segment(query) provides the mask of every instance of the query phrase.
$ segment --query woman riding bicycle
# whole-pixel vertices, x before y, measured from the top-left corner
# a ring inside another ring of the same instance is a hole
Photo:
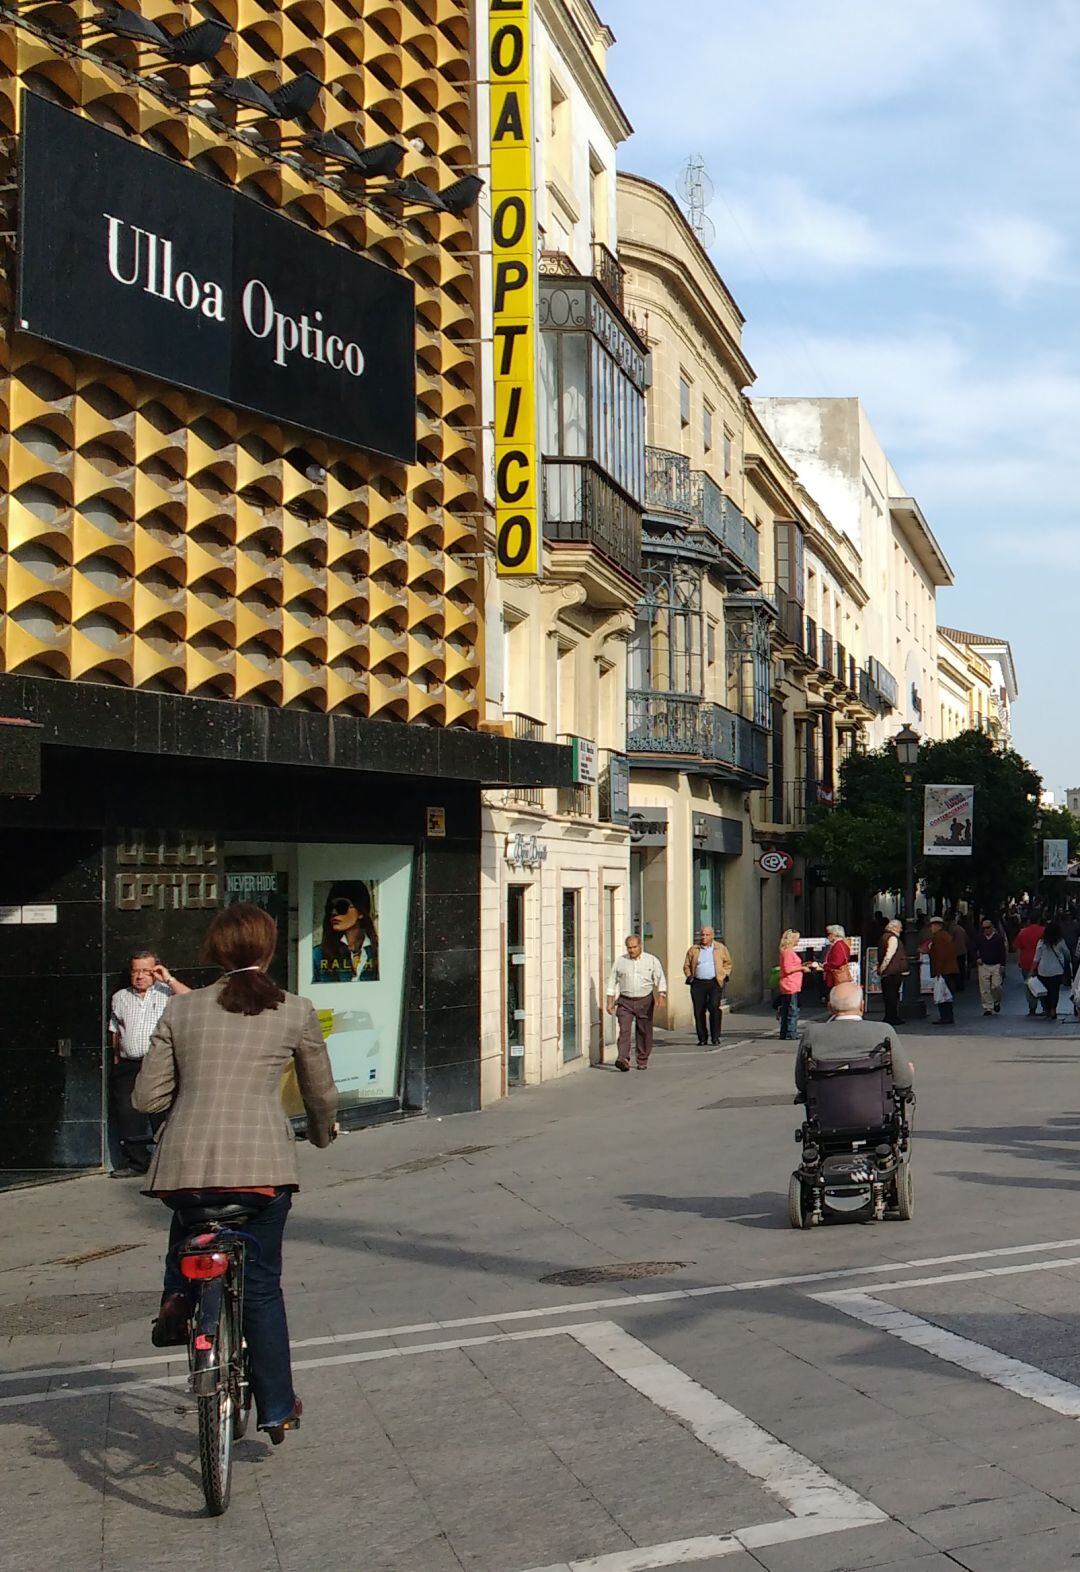
[[[281,1283],[283,1233],[298,1177],[292,1131],[279,1099],[283,1072],[292,1061],[308,1117],[308,1138],[316,1147],[326,1147],[336,1135],[337,1094],[323,1035],[311,1002],[285,992],[266,974],[276,949],[277,926],[270,914],[250,904],[235,904],[220,911],[211,922],[205,945],[206,959],[226,974],[215,985],[170,1000],[153,1036],[132,1094],[133,1105],[145,1113],[168,1111],[143,1192],[162,1198],[174,1211],[165,1270],[164,1295],[152,1338],[157,1347],[186,1343],[193,1302],[187,1282],[178,1269],[175,1251],[185,1238],[177,1208],[241,1201],[253,1214],[242,1230],[258,1244],[248,1254],[244,1275],[243,1324],[260,1431],[297,1427],[302,1407],[293,1390],[288,1332]]]

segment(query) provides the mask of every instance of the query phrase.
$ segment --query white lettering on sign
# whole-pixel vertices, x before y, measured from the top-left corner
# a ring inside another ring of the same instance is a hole
[[[124,287],[141,287],[145,293],[224,325],[227,320],[224,286],[213,280],[200,280],[193,271],[177,267],[177,242],[105,213],[108,272],[115,281]],[[294,316],[278,308],[268,286],[256,277],[245,283],[240,300],[240,316],[248,332],[257,340],[268,340],[273,348],[272,363],[285,368],[293,355],[328,366],[332,370],[358,379],[365,371],[365,357],[359,345],[336,334],[325,333],[322,310],[316,309]]]

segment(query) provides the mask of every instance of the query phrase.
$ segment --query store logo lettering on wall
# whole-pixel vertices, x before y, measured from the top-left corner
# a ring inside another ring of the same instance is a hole
[[[538,493],[538,458],[535,389],[537,274],[537,242],[531,118],[531,0],[489,0],[489,67],[490,79],[495,431],[496,568],[500,576],[538,575],[540,568]]]
[[[416,329],[414,284],[408,277],[327,238],[223,183],[25,90],[20,97],[19,329],[44,340],[289,425],[411,464],[416,454]]]
[[[223,324],[228,321],[225,285],[210,279],[200,280],[192,271],[175,266],[179,244],[105,212],[107,268],[114,281],[126,287],[140,287],[146,293]],[[271,341],[273,365],[286,367],[289,356],[298,351],[305,360],[313,360],[358,378],[364,373],[365,358],[358,344],[326,331],[320,309],[294,317],[277,309],[269,288],[257,277],[246,282],[241,292],[239,315],[247,332],[257,339]]]

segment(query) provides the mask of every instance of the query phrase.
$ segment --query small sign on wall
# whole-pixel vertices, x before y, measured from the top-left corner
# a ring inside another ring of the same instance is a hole
[[[427,807],[426,812],[426,832],[429,837],[436,838],[446,838],[446,810],[441,807]]]
[[[58,921],[58,912],[57,905],[53,903],[39,903],[26,905],[0,905],[0,925],[55,925]]]

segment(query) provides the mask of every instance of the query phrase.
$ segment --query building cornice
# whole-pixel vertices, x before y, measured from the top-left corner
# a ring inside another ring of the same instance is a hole
[[[574,19],[563,0],[536,0],[537,15],[544,24],[559,55],[572,73],[588,99],[602,125],[614,144],[618,145],[632,136],[633,128],[604,73],[591,51],[579,24]],[[615,36],[603,29],[613,43]]]

